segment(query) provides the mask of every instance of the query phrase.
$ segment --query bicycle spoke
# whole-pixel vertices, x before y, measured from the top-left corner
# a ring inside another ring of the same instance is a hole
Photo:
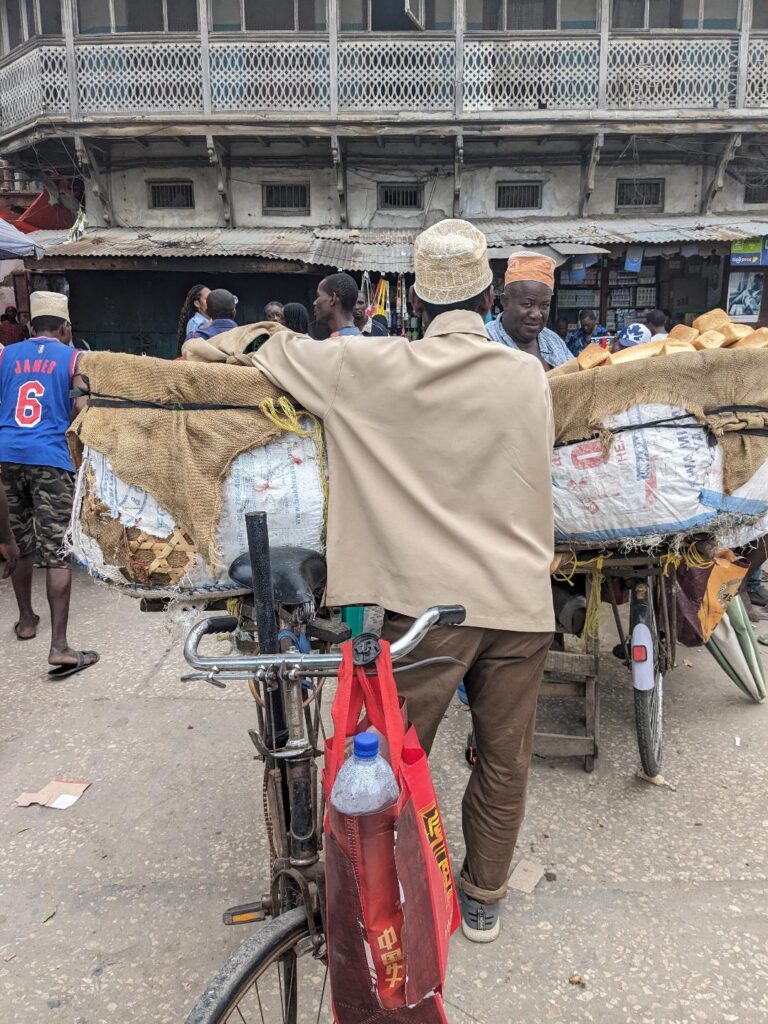
[[[316,1024],[320,1024],[321,1016],[328,977],[328,969],[326,966],[323,982],[317,1016],[316,1020]]]
[[[261,999],[261,997],[258,986],[258,980],[254,985],[256,992],[262,1024],[265,1024],[264,1014]]]
[[[247,1022],[243,1016],[242,1012],[239,1006],[237,1006],[236,1009],[239,1017],[242,1023],[243,1024],[247,1024]]]
[[[286,1018],[286,1011],[285,1006],[286,1006],[283,994],[282,967],[282,961],[278,966],[277,972],[278,974],[278,982],[282,1012],[282,1018],[283,1024],[285,1024]]]

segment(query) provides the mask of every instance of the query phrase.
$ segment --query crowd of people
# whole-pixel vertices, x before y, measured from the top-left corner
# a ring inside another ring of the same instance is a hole
[[[656,309],[637,310],[634,320],[616,331],[612,338],[607,328],[600,324],[597,312],[591,309],[581,309],[578,314],[578,327],[570,331],[568,318],[560,315],[556,321],[556,332],[566,346],[569,359],[579,355],[590,343],[597,343],[615,350],[666,338],[672,325],[672,315],[667,311]]]
[[[188,292],[182,307],[178,325],[178,350],[180,355],[185,342],[192,338],[208,339],[237,325],[234,320],[238,298],[224,288],[211,289],[202,284],[196,284]],[[313,317],[302,303],[296,302],[283,303],[272,299],[264,307],[262,320],[280,324],[297,334],[307,335],[316,340],[324,340],[331,336],[332,331],[327,322],[318,313],[316,300],[313,306]],[[368,298],[350,275],[331,275],[345,278],[344,289],[348,301],[354,285],[354,300],[349,327],[355,326],[355,333],[365,336],[387,336],[389,332],[386,318],[380,315],[370,315]]]

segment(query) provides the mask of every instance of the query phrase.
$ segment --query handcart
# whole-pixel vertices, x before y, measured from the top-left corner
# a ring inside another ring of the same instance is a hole
[[[606,549],[600,550],[564,546],[556,548],[560,559],[555,578],[576,582],[576,577],[584,578],[587,612],[583,635],[584,645],[581,651],[552,650],[548,653],[541,693],[542,698],[576,698],[583,701],[584,732],[580,735],[565,733],[536,732],[533,753],[542,756],[584,756],[585,771],[591,772],[599,752],[599,693],[601,606],[606,602],[611,605],[619,642],[614,650],[630,671],[632,680],[637,738],[643,772],[650,778],[659,776],[662,754],[664,682],[674,667],[676,646],[676,568],[680,558],[664,547],[628,554]],[[465,753],[471,765],[477,757],[474,736],[470,733]],[[618,608],[629,598],[629,625],[625,630]]]

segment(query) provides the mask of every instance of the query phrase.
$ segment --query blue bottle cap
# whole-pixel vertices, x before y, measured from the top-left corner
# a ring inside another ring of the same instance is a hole
[[[374,758],[378,755],[379,749],[379,740],[376,734],[363,732],[354,736],[354,755],[359,758],[370,759]]]

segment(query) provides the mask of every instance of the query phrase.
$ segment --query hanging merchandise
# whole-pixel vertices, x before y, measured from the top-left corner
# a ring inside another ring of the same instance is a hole
[[[360,288],[365,298],[366,315],[370,318],[373,314],[373,295],[369,271],[365,271],[363,274]]]
[[[385,302],[385,313],[388,330],[388,332],[392,333],[392,314],[390,300],[390,291],[388,282],[386,283]]]
[[[407,336],[409,323],[408,319],[407,290],[404,275],[400,275],[399,282],[399,312],[400,316],[399,325],[399,331],[402,335]]]
[[[372,304],[371,316],[380,316],[387,317],[388,293],[388,284],[385,278],[381,277],[378,283],[377,283]]]
[[[402,275],[398,275],[395,293],[395,307],[392,313],[390,329],[390,335],[395,336],[400,333],[401,325],[402,324],[401,315],[402,281]]]

